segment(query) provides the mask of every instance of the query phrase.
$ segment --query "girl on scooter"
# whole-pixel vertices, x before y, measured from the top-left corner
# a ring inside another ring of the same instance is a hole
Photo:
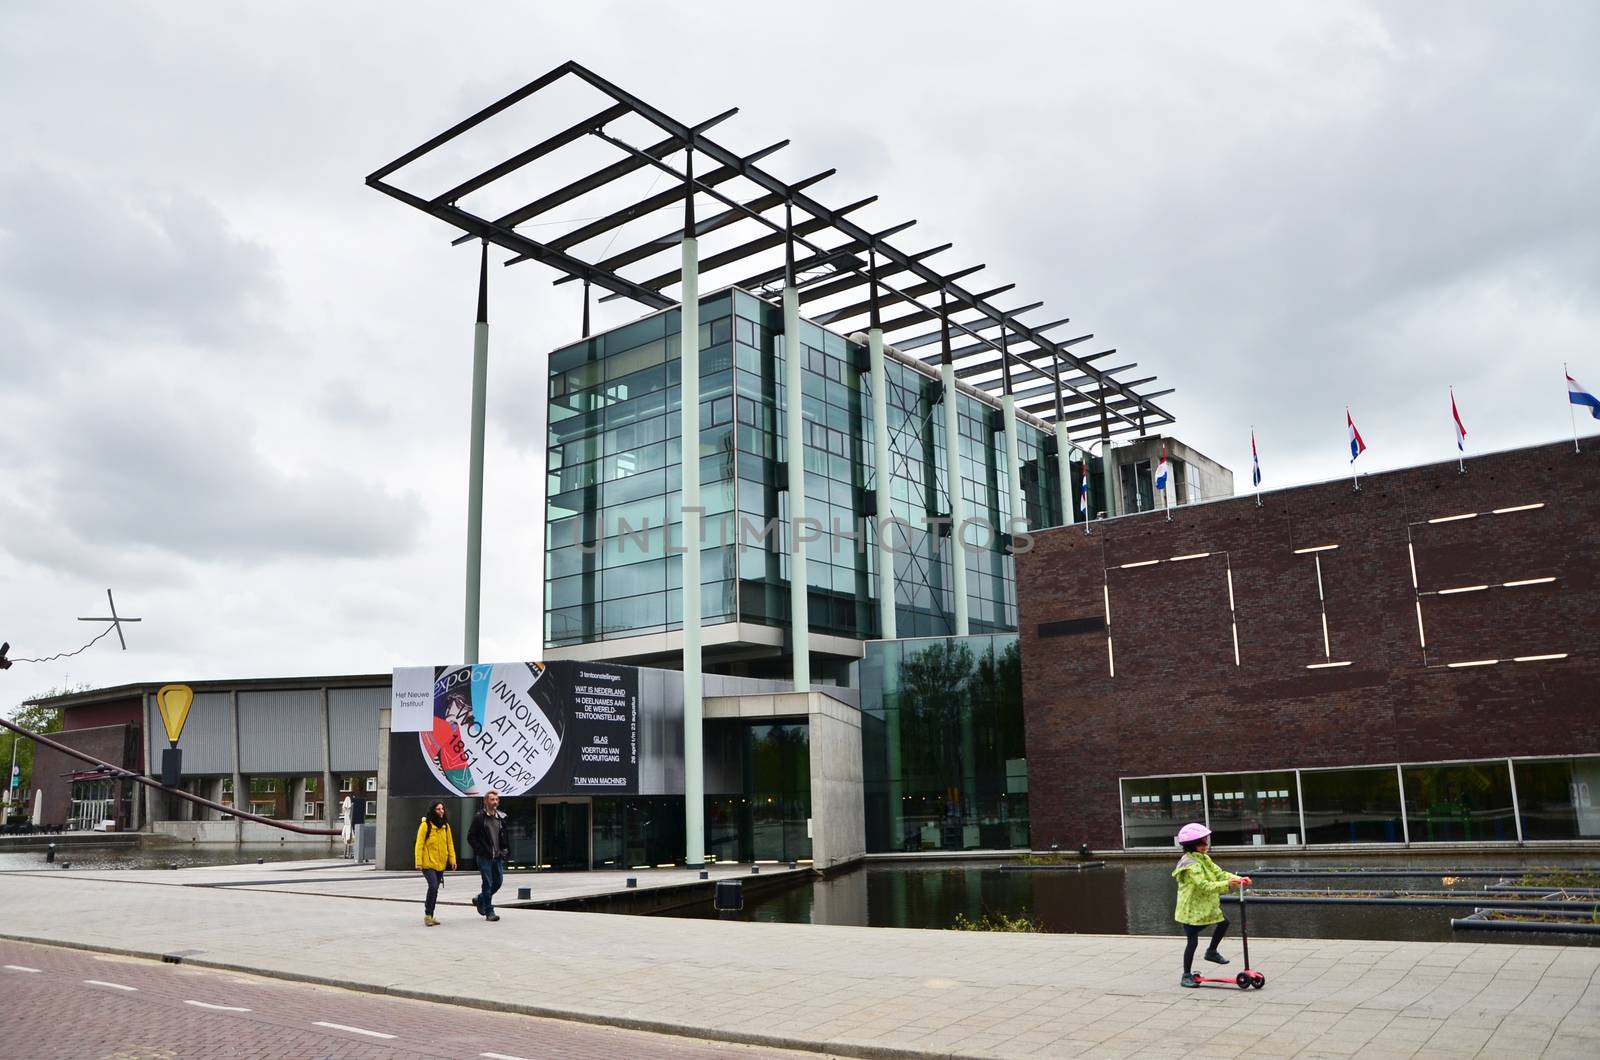
[[[1203,824],[1197,822],[1184,825],[1176,837],[1184,852],[1172,874],[1178,885],[1175,919],[1183,925],[1187,939],[1184,955],[1181,986],[1199,987],[1192,971],[1192,963],[1202,928],[1215,925],[1210,944],[1203,957],[1207,960],[1221,965],[1230,962],[1217,951],[1230,923],[1221,913],[1220,895],[1231,887],[1247,887],[1252,884],[1250,878],[1229,873],[1217,866],[1208,855],[1210,830]]]

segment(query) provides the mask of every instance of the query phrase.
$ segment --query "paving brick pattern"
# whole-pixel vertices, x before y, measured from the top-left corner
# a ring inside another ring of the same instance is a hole
[[[1600,597],[1600,452],[1573,453],[1570,443],[1471,458],[1464,476],[1451,463],[1365,477],[1358,493],[1347,480],[1248,497],[1126,518],[1036,533],[1034,548],[1017,560],[1032,837],[1036,847],[1122,847],[1118,777],[1600,753],[1600,658],[1591,650]],[[1427,658],[1420,642],[1411,555],[1422,591],[1554,576],[1555,582],[1424,598]],[[1311,670],[1325,660],[1314,555],[1320,555],[1332,659],[1350,666]],[[1510,658],[1568,652],[1564,661],[1514,663]],[[1496,665],[1451,669],[1448,662],[1505,659]],[[1103,624],[1110,594],[1112,658]],[[1331,544],[1339,547],[1313,555],[1295,550]],[[1231,566],[1235,612],[1230,616],[1228,574]],[[1237,617],[1238,665],[1230,624]],[[1469,512],[1476,518],[1428,523]],[[1541,502],[1541,508],[1491,514]]]
[[[799,1054],[408,1000],[124,957],[97,956],[81,950],[0,941],[0,988],[5,999],[5,1055],[14,1060],[210,1060],[322,1060],[326,1058],[482,1058],[486,1052],[506,1057],[599,1060],[633,1056],[645,1060],[779,1060]],[[393,1036],[379,1041],[354,1031],[316,1026],[322,1021]],[[245,1012],[210,1010],[190,1005],[189,1000],[250,1010]],[[130,992],[86,980],[134,987]],[[28,973],[4,965],[38,969]]]
[[[391,903],[278,892],[133,884],[55,874],[0,873],[7,913],[0,934],[151,954],[194,948],[187,971],[202,963],[381,992],[417,992],[437,1001],[777,1047],[807,1047],[846,1055],[1033,1056],[1446,1056],[1591,1058],[1600,1054],[1600,948],[1326,940],[1262,940],[1251,954],[1270,981],[1264,991],[1177,987],[1180,940],[1137,936],[1025,935],[723,922],[516,909],[496,924],[454,914],[441,928],[423,928],[413,910]]]

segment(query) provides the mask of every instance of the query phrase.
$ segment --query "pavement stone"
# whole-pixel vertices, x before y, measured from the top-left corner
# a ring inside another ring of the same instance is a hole
[[[1270,979],[1264,991],[1177,987],[1175,940],[1155,937],[996,934],[712,921],[512,909],[495,925],[454,907],[438,929],[421,927],[416,880],[339,863],[207,870],[0,873],[6,936],[147,955],[192,948],[190,963],[471,1006],[733,1041],[861,1055],[1108,1056],[1473,1056],[1600,1055],[1600,948],[1263,939],[1251,954]],[[593,892],[595,878],[541,876],[542,894]],[[464,905],[471,893],[452,878],[453,900]]]

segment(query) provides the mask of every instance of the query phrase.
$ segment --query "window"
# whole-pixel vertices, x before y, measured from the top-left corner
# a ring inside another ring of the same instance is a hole
[[[1578,759],[1519,760],[1514,763],[1516,788],[1521,815],[1523,838],[1527,840],[1554,840],[1591,839],[1600,837],[1600,757]]]
[[[1394,766],[1372,768],[1301,771],[1301,778],[1308,843],[1401,843],[1404,839],[1398,777]]]
[[[1126,847],[1172,847],[1178,830],[1186,823],[1204,820],[1205,813],[1201,777],[1196,775],[1183,777],[1130,779],[1121,782]]]
[[[1301,830],[1294,772],[1278,772],[1206,776],[1213,843],[1220,845],[1284,844]]]
[[[1516,840],[1508,762],[1498,761],[1432,766],[1408,766],[1403,769],[1408,832],[1411,842],[1463,842]]]

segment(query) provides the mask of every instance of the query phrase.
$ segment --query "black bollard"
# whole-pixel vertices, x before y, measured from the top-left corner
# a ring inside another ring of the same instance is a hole
[[[705,870],[701,870],[699,873],[699,880],[709,880],[709,872]]]
[[[47,850],[46,859],[47,863],[53,863],[55,860],[55,845],[54,842],[47,844]]]
[[[752,866],[751,873],[754,874],[759,874],[761,870],[757,864],[756,866]]]
[[[791,860],[788,865],[789,870],[797,870],[797,861]]]
[[[517,896],[518,900],[531,900],[531,887],[519,887],[517,890]]]
[[[177,870],[179,866],[177,863],[169,863],[169,870]]]
[[[70,869],[70,862],[64,862],[61,866],[63,870]]]
[[[637,888],[637,877],[628,877],[625,881],[625,888]]]

